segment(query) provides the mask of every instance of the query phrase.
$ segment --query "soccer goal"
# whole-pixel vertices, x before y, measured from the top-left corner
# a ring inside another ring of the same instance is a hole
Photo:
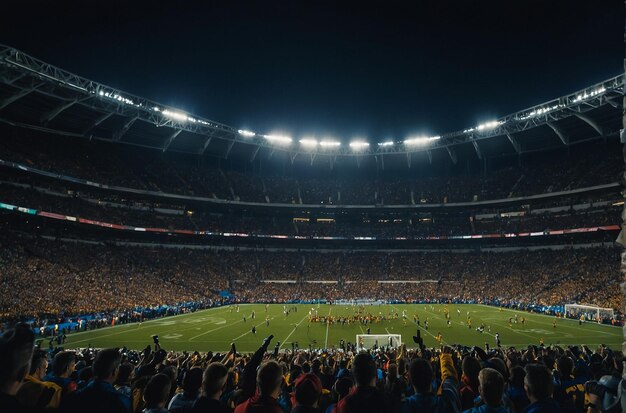
[[[614,310],[610,308],[603,308],[598,306],[592,305],[570,304],[565,304],[565,313],[567,317],[580,319],[582,317],[587,321],[595,321],[600,323],[605,319],[610,319],[614,318]]]
[[[400,347],[402,343],[401,339],[401,335],[397,334],[357,334],[356,337],[357,349],[368,349],[384,347],[391,347],[393,348]]]

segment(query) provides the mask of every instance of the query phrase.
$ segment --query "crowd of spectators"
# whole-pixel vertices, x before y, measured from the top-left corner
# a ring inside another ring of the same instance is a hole
[[[0,412],[56,412],[159,413],[199,412],[342,413],[400,413],[421,412],[428,413],[487,412],[512,413],[619,412],[623,354],[603,346],[593,349],[583,346],[544,346],[479,348],[456,344],[435,349],[425,347],[419,335],[414,337],[415,349],[385,347],[362,351],[349,343],[341,348],[271,351],[273,336],[267,337],[254,354],[241,354],[233,345],[228,353],[168,352],[157,341],[140,352],[123,349],[84,349],[77,351],[52,350],[47,353],[35,347],[35,335],[27,324],[19,324],[0,335]]]
[[[610,225],[618,225],[621,221],[621,206],[603,205],[597,207],[536,214],[529,210],[519,207],[521,216],[503,216],[497,213],[498,209],[489,210],[495,217],[478,219],[474,209],[451,213],[438,212],[426,213],[409,212],[376,216],[369,214],[338,214],[335,218],[317,221],[316,217],[300,219],[289,214],[263,215],[247,212],[206,211],[201,208],[187,208],[184,204],[170,203],[148,204],[132,202],[122,198],[114,198],[113,193],[104,199],[86,193],[48,189],[40,187],[26,187],[19,183],[0,183],[1,202],[59,214],[124,225],[140,227],[254,234],[274,234],[310,237],[339,237],[416,238],[432,236],[449,236],[530,232],[563,229],[585,228]]]
[[[492,171],[487,174],[458,174],[446,176],[426,176],[359,179],[333,175],[317,178],[304,178],[244,173],[234,170],[223,170],[205,163],[166,159],[147,151],[141,154],[121,151],[88,144],[69,152],[47,142],[28,138],[18,139],[6,139],[0,147],[0,159],[17,162],[48,171],[104,184],[140,189],[231,200],[268,203],[341,204],[382,204],[386,205],[432,203],[466,202],[547,193],[609,183],[618,181],[623,167],[623,160],[619,151],[611,151],[601,145],[576,158],[575,163],[571,159],[557,160],[551,159],[541,163]]]
[[[0,239],[0,318],[55,316],[61,314],[75,315],[103,311],[121,310],[219,298],[221,292],[229,290],[234,300],[249,302],[284,302],[302,300],[376,299],[404,301],[475,301],[541,305],[545,306],[581,302],[620,309],[619,255],[616,249],[600,248],[494,252],[372,252],[240,250],[152,247],[148,244],[135,246],[80,243],[23,237],[6,233]],[[291,281],[287,283],[272,283],[267,281]]]

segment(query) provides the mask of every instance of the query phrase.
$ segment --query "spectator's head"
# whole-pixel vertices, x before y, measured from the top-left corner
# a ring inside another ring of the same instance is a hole
[[[497,357],[492,357],[486,363],[487,367],[494,369],[500,373],[503,378],[508,376],[505,361]]]
[[[370,355],[366,353],[361,353],[354,357],[352,368],[352,373],[357,387],[371,386],[375,386],[376,382],[377,372],[376,366],[374,361]]]
[[[133,365],[129,363],[124,363],[120,365],[117,380],[116,378],[116,383],[122,385],[126,385],[129,383],[131,374],[132,374],[133,369]]]
[[[277,398],[280,392],[281,386],[283,380],[282,369],[278,363],[274,361],[267,361],[261,365],[257,373],[257,384],[260,394]]]
[[[46,352],[41,350],[35,350],[32,357],[29,374],[37,379],[42,380],[46,374],[47,369],[48,365],[47,356]]]
[[[528,364],[525,368],[524,386],[529,400],[534,403],[534,402],[550,398],[553,392],[553,385],[552,376],[549,370],[544,365],[538,364]]]
[[[207,366],[202,376],[202,389],[204,396],[216,399],[220,397],[228,377],[228,369],[222,363],[214,362]],[[195,368],[187,372],[186,376],[196,370]],[[188,379],[193,381],[197,380],[193,376]]]
[[[412,361],[409,368],[409,373],[411,382],[414,388],[417,393],[425,394],[430,393],[432,389],[431,385],[433,378],[433,372],[430,363],[426,360],[419,358]]]
[[[290,383],[295,383],[298,377],[302,374],[302,367],[296,364],[293,364],[290,369],[289,373]]]
[[[0,393],[15,395],[21,382],[29,371],[32,354],[34,346],[34,334],[27,324],[18,324],[15,328],[7,330],[0,338]]]
[[[574,369],[574,362],[571,357],[567,356],[562,356],[558,359],[557,366],[558,371],[562,374],[562,376],[567,378],[573,375]]]
[[[185,372],[182,382],[182,387],[185,393],[189,395],[193,395],[198,394],[202,385],[203,379],[203,371],[200,367],[195,367]]]
[[[490,368],[486,368],[479,371],[479,393],[484,401],[488,406],[495,407],[501,405],[504,388],[504,378],[497,370]]]
[[[148,382],[145,388],[143,396],[144,401],[146,404],[146,408],[164,408],[168,400],[171,386],[171,379],[167,375],[159,373],[152,377]]]
[[[94,379],[107,381],[113,384],[117,378],[119,371],[121,360],[121,355],[117,349],[104,349],[97,354],[92,367]]]
[[[311,373],[302,375],[296,380],[294,392],[297,405],[316,407],[322,392],[322,384],[319,378],[314,374]]]
[[[78,371],[78,380],[83,383],[86,383],[90,381],[93,377],[93,370],[91,366],[86,366],[88,367],[84,367]]]
[[[524,386],[525,371],[522,367],[518,366],[516,366],[511,369],[509,380],[510,385],[516,387],[520,387],[520,388]]]
[[[69,351],[61,351],[54,356],[52,368],[53,374],[57,377],[64,378],[68,378],[74,372],[76,363],[76,353]]]
[[[353,385],[351,378],[347,377],[343,377],[338,379],[333,386],[333,390],[337,395],[339,400],[343,399],[349,392]]]
[[[480,362],[475,358],[471,356],[466,356],[462,362],[462,369],[463,375],[465,375],[469,380],[474,381],[478,380],[478,376],[481,369]]]
[[[397,365],[393,363],[390,363],[387,370],[387,377],[389,381],[393,381],[396,380],[398,376],[398,372]]]
[[[318,359],[314,359],[312,362],[311,368],[313,373],[317,374],[321,373],[321,361]]]

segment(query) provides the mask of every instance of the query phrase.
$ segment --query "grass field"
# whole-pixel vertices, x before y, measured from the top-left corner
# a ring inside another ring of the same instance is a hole
[[[270,319],[269,327],[265,325],[266,310],[263,304],[248,304],[240,306],[239,312],[229,306],[210,309],[182,315],[84,332],[72,333],[68,337],[65,348],[102,347],[126,347],[139,350],[152,342],[151,336],[157,334],[164,349],[182,351],[228,351],[231,342],[236,342],[238,351],[248,352],[256,350],[265,336],[273,334],[272,348],[276,341],[280,341],[281,347],[291,349],[291,342],[298,342],[300,348],[325,348],[339,345],[340,338],[354,343],[356,334],[362,334],[366,328],[359,323],[349,325],[316,323],[309,323],[308,311],[315,308],[320,316],[325,315],[341,316],[354,314],[356,308],[337,305],[300,305],[285,318],[282,305],[269,305],[267,315]],[[524,346],[538,343],[542,337],[546,344],[586,344],[591,347],[603,344],[616,349],[621,349],[622,329],[589,322],[579,326],[577,321],[560,319],[553,328],[554,317],[540,315],[479,305],[450,305],[451,327],[447,327],[442,305],[407,304],[403,305],[380,305],[366,306],[366,312],[376,315],[380,312],[384,314],[407,311],[408,319],[405,327],[402,318],[371,324],[371,334],[402,334],[402,340],[410,348],[415,347],[411,337],[415,334],[417,328],[412,316],[417,313],[422,325],[422,336],[427,346],[436,346],[435,336],[441,332],[444,344],[495,345],[495,333],[499,333],[504,346]],[[526,325],[514,324],[510,329],[508,319],[516,313],[526,318]],[[481,334],[474,329],[482,323],[491,327],[491,332],[487,329]],[[465,323],[468,311],[472,320],[472,330]],[[423,323],[427,318],[429,322],[429,331],[424,330]],[[251,331],[253,324],[258,329],[255,336]],[[256,312],[256,319],[250,319],[251,311]],[[243,321],[244,314],[248,320]]]

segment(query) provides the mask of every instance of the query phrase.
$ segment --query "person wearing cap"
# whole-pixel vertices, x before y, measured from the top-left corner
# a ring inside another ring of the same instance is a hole
[[[29,373],[31,359],[34,347],[35,335],[28,325],[24,323],[19,323],[15,328],[9,329],[0,337],[0,412],[14,412],[19,413],[33,411],[21,404],[16,396],[25,376]]]
[[[296,404],[291,413],[319,413],[320,409],[318,406],[320,397],[322,393],[322,383],[318,376],[312,373],[310,373],[299,376],[295,383],[294,393]]]
[[[117,391],[113,385],[118,375],[121,362],[121,357],[120,352],[116,349],[105,349],[98,352],[92,367],[94,376],[92,381],[85,387],[71,394],[66,404],[61,406],[68,412],[79,413],[85,412],[98,413],[131,413],[131,401],[128,397]]]
[[[365,353],[361,353],[354,357],[352,368],[352,375],[356,385],[350,393],[337,403],[337,413],[353,413],[382,412],[387,411],[384,396],[376,387],[377,370],[376,365],[370,354]]]
[[[62,391],[61,387],[54,383],[50,382],[42,381],[45,375],[48,366],[47,355],[45,351],[38,350],[33,352],[29,374],[25,377],[24,381],[17,394],[18,399],[20,403],[26,406],[38,408],[49,408],[54,409],[58,408],[60,404]]]

